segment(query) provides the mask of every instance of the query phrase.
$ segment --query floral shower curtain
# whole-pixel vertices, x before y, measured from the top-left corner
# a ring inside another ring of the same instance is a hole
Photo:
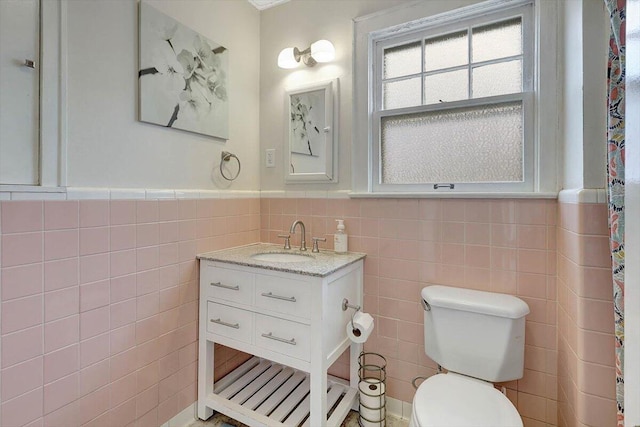
[[[617,426],[623,427],[624,421],[624,377],[623,373],[624,357],[624,265],[625,261],[624,242],[624,226],[625,222],[624,201],[624,186],[625,136],[624,127],[625,115],[624,111],[625,73],[625,12],[626,0],[604,0],[610,16],[611,26],[608,65],[608,129],[607,133],[608,179],[608,192],[610,243],[612,258],[612,267],[615,331],[616,372]]]

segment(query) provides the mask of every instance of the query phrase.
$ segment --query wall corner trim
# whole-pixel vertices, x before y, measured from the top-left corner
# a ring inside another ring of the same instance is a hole
[[[560,203],[589,204],[606,203],[607,199],[606,189],[602,188],[596,189],[591,189],[579,188],[577,189],[568,189],[560,191],[558,196],[558,200]]]

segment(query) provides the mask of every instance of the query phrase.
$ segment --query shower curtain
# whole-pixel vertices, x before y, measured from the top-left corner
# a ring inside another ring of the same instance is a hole
[[[624,361],[624,232],[625,217],[624,204],[624,164],[625,138],[624,125],[625,115],[624,111],[625,73],[625,12],[626,0],[604,0],[610,16],[611,30],[610,35],[608,65],[608,82],[607,165],[610,244],[612,259],[612,268],[615,334],[616,374],[617,427],[623,427],[624,421],[624,375],[623,371]]]

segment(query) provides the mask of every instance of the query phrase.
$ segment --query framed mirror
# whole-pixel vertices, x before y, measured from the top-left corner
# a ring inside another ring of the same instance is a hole
[[[337,124],[338,120],[337,93],[338,79],[327,82],[287,89],[285,99],[285,139],[287,143],[284,150],[285,178],[286,183],[323,182],[337,182]]]

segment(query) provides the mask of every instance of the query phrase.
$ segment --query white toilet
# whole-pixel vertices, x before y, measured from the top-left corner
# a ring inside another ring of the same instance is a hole
[[[494,387],[492,383],[519,379],[523,376],[525,317],[529,312],[529,308],[525,302],[515,296],[435,285],[426,287],[421,292],[425,310],[424,317],[425,352],[433,360],[449,372],[428,377],[419,387],[414,398],[410,427],[522,427],[523,423],[516,409],[508,398]]]

